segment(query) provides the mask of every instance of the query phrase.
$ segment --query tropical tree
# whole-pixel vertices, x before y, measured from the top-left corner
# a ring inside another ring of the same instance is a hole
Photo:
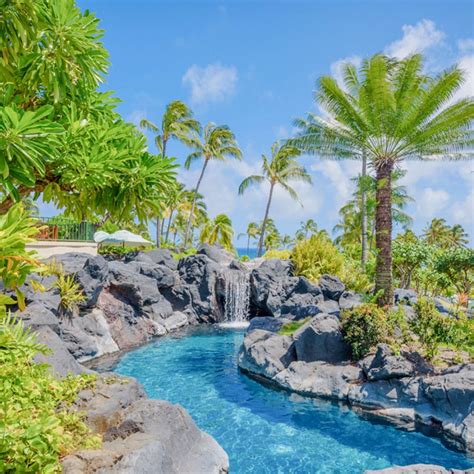
[[[357,184],[351,199],[339,210],[340,220],[334,227],[333,231],[339,233],[335,240],[336,244],[343,248],[345,252],[351,254],[353,258],[359,258],[363,250],[364,243],[362,238],[365,218],[365,237],[366,252],[373,252],[374,247],[376,198],[377,183],[374,177],[366,174],[365,178],[359,176],[351,179]],[[395,169],[392,174],[392,218],[394,223],[406,230],[412,223],[412,219],[403,209],[414,199],[408,195],[406,187],[398,183],[406,174],[405,170]],[[367,264],[367,254],[364,260]]]
[[[207,221],[203,227],[200,236],[200,242],[212,244],[218,243],[229,250],[233,248],[232,241],[234,233],[231,220],[226,214],[218,214],[215,218]]]
[[[155,134],[155,145],[163,157],[166,157],[167,145],[168,141],[172,138],[189,145],[191,142],[191,137],[192,133],[199,133],[201,129],[200,123],[193,118],[193,112],[181,101],[177,100],[168,104],[162,117],[161,126],[158,126],[152,122],[146,119],[142,119],[140,123],[141,128],[148,130]],[[160,247],[162,227],[161,222],[161,216],[157,214],[156,221],[156,239],[157,247]]]
[[[300,153],[295,147],[287,145],[280,146],[279,142],[275,142],[271,148],[271,155],[270,159],[262,154],[262,175],[252,175],[244,179],[239,187],[239,194],[243,194],[250,186],[266,181],[270,184],[268,198],[261,230],[257,256],[261,257],[265,238],[265,230],[269,214],[272,199],[275,186],[280,185],[295,201],[299,201],[297,192],[290,186],[289,182],[294,181],[302,181],[308,183],[312,183],[311,178],[304,167],[299,164],[296,160]]]
[[[423,236],[428,244],[437,246],[446,249],[452,247],[465,247],[469,242],[467,234],[464,229],[459,223],[451,227],[447,224],[445,218],[434,218],[430,223],[423,231]]]
[[[316,223],[313,219],[308,219],[308,220],[301,222],[300,227],[297,231],[296,234],[296,238],[297,240],[306,239],[312,234],[314,234],[318,232],[318,227]]]
[[[236,141],[235,136],[231,130],[226,126],[218,126],[213,123],[208,123],[204,129],[202,136],[194,134],[189,144],[194,150],[187,158],[185,164],[187,170],[195,160],[203,159],[203,166],[195,188],[195,196],[197,196],[204,174],[210,160],[224,161],[229,158],[241,159],[242,155],[241,151]],[[184,238],[184,245],[186,248],[190,234],[196,199],[193,199],[190,213]]]
[[[422,55],[414,55],[400,61],[378,54],[364,61],[359,71],[352,63],[344,66],[344,81],[348,92],[341,88],[333,77],[325,76],[319,79],[317,97],[319,104],[331,115],[329,119],[310,114],[306,119],[295,121],[300,130],[299,136],[289,142],[305,152],[316,154],[322,158],[342,159],[340,158],[361,159],[365,152],[369,165],[374,169],[377,182],[375,219],[377,256],[375,291],[380,293],[379,304],[391,304],[393,299],[392,276],[392,227],[391,178],[394,167],[405,159],[450,159],[473,158],[471,128],[474,115],[474,100],[470,98],[453,101],[453,96],[465,79],[463,73],[457,66],[446,70],[435,77],[430,77],[423,73]]]
[[[294,240],[290,235],[286,234],[284,234],[281,238],[281,245],[282,245],[284,249],[288,249],[292,247],[293,246],[295,241]]]
[[[153,156],[146,151],[146,138],[131,124],[125,122],[116,110],[117,102],[108,92],[98,92],[97,87],[102,83],[108,66],[107,53],[101,42],[103,31],[98,28],[98,19],[88,11],[81,12],[72,1],[41,0],[43,1],[8,2],[0,8],[0,47],[3,53],[0,60],[0,213],[4,213],[15,203],[26,197],[42,195],[42,199],[64,209],[68,216],[80,220],[87,218],[97,220],[113,218],[114,222],[129,222],[137,218],[142,222],[158,211],[169,186],[175,182],[175,167],[174,160]]]
[[[246,233],[242,233],[238,235],[238,239],[242,236],[247,236],[247,255],[249,254],[250,244],[250,240],[253,239],[257,238],[260,232],[260,228],[258,224],[254,222],[250,222],[247,227]]]

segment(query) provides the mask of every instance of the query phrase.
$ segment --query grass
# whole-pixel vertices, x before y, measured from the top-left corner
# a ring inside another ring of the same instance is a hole
[[[280,335],[292,335],[301,327],[307,322],[311,319],[311,317],[307,317],[302,320],[298,321],[294,321],[289,323],[283,324],[278,333]]]

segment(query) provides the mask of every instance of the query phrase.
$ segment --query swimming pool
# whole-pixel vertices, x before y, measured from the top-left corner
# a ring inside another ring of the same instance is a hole
[[[214,436],[229,455],[231,472],[240,474],[255,473],[360,473],[367,469],[378,469],[397,464],[429,463],[454,468],[469,468],[474,464],[461,454],[448,450],[437,440],[418,433],[407,433],[389,426],[367,422],[345,407],[268,388],[240,373],[237,367],[237,354],[245,332],[213,327],[199,327],[177,335],[161,338],[124,356],[115,368],[116,373],[136,377],[144,386],[149,396],[180,404],[188,410],[199,427]]]

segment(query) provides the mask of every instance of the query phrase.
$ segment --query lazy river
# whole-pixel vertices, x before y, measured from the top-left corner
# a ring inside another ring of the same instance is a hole
[[[125,355],[114,369],[117,373],[135,377],[143,384],[149,396],[179,404],[187,409],[199,427],[212,435],[229,454],[231,472],[240,474],[253,473],[361,473],[367,469],[379,469],[394,465],[421,463],[437,464],[458,469],[473,467],[473,463],[461,454],[447,449],[437,440],[418,433],[407,433],[388,426],[364,421],[349,409],[327,402],[314,400],[268,388],[240,373],[237,367],[237,354],[245,333],[240,330],[200,327],[174,336],[164,337]]]

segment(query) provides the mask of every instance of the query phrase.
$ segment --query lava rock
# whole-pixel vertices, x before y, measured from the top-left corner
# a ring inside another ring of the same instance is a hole
[[[204,255],[218,264],[223,266],[227,266],[232,263],[235,259],[235,255],[232,253],[217,245],[210,245],[205,243],[200,246],[197,252],[198,255]]]
[[[267,331],[277,333],[285,323],[290,321],[283,318],[265,317],[255,317],[250,320],[249,326],[247,329],[247,333],[257,329],[261,329]]]
[[[97,254],[97,256],[89,258],[84,262],[84,267],[75,274],[75,279],[81,286],[83,293],[86,298],[87,299],[78,306],[84,308],[92,308],[97,302],[98,296],[103,289],[107,282],[109,270],[107,261],[101,256]]]
[[[340,297],[338,302],[341,310],[350,310],[354,308],[363,304],[362,297],[359,295],[351,291],[344,291]]]
[[[46,326],[53,330],[57,334],[59,334],[59,320],[55,314],[44,306],[39,302],[30,303],[23,312],[16,313],[16,316],[22,321],[25,328],[30,328],[35,330],[42,326]]]
[[[326,275],[322,275],[319,281],[319,285],[323,294],[326,299],[338,301],[341,296],[345,290],[345,285],[337,277],[330,275],[324,274]]]
[[[342,335],[340,322],[336,316],[322,313],[314,317],[295,332],[294,337],[297,360],[306,362],[323,361],[334,363],[345,361],[350,359],[350,347],[344,340]]]
[[[410,289],[405,289],[397,288],[395,289],[394,290],[394,300],[395,304],[401,304],[401,303],[409,305],[414,305],[417,301],[417,294],[414,290]]]
[[[240,368],[254,374],[259,374],[270,378],[286,368],[291,362],[295,360],[295,355],[293,341],[290,336],[281,336],[268,331],[257,329],[246,334],[238,356],[238,363]]]

